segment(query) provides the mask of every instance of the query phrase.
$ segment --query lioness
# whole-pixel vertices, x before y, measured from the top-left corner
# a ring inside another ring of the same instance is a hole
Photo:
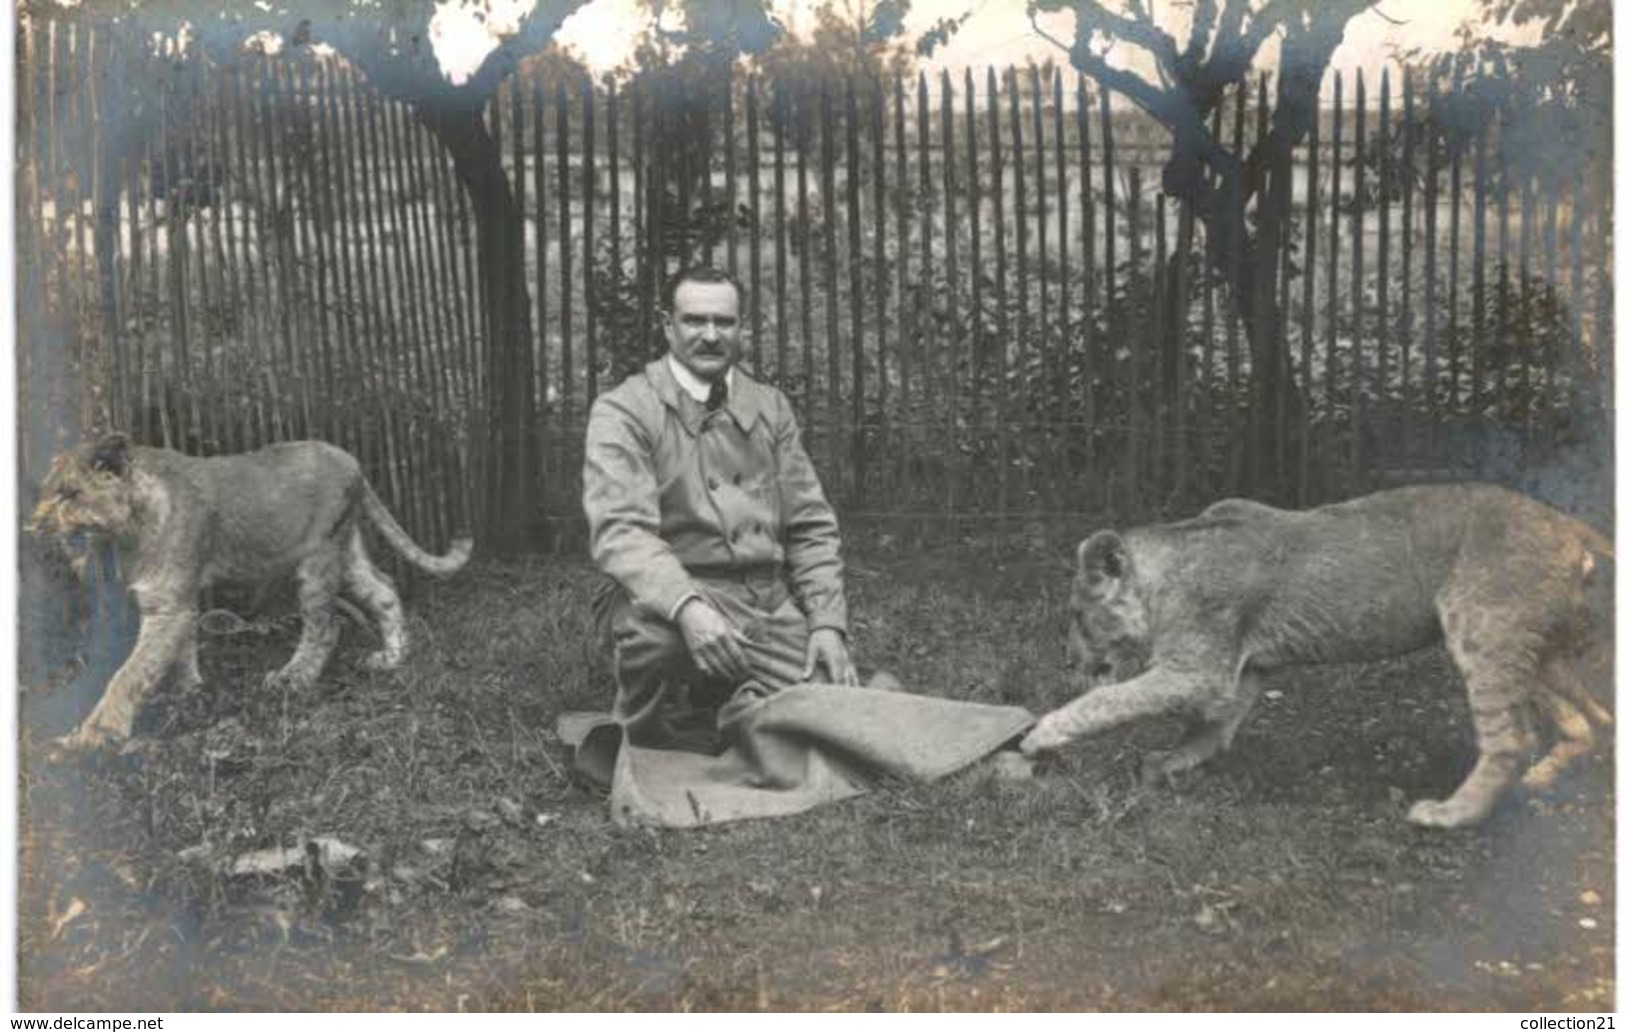
[[[1260,672],[1292,664],[1363,661],[1403,654],[1443,638],[1467,685],[1480,750],[1476,766],[1450,799],[1418,801],[1408,812],[1411,822],[1442,828],[1483,820],[1539,744],[1530,724],[1530,706],[1547,715],[1560,737],[1555,747],[1522,775],[1525,786],[1544,788],[1594,743],[1592,724],[1609,725],[1612,717],[1583,687],[1571,664],[1588,617],[1582,590],[1600,555],[1612,558],[1612,544],[1603,534],[1526,496],[1496,486],[1465,484],[1401,488],[1307,511],[1284,511],[1246,500],[1224,500],[1185,522],[1094,534],[1080,545],[1070,600],[1069,656],[1084,695],[1043,717],[1020,745],[1029,757],[1139,717],[1175,711],[1192,719],[1187,737],[1169,753],[1147,756],[1143,773],[1152,778],[1190,769],[1227,747],[1258,694]]]
[[[56,456],[50,467],[28,529],[64,540],[83,534],[107,536],[117,544],[142,622],[132,654],[114,675],[98,704],[63,744],[80,748],[129,737],[138,706],[172,665],[185,685],[199,684],[196,626],[199,593],[214,582],[255,583],[297,571],[303,629],[296,651],[286,665],[266,677],[267,686],[305,687],[318,678],[339,636],[334,607],[341,590],[359,601],[379,623],[383,646],[365,660],[372,669],[396,668],[405,656],[407,641],[400,600],[389,578],[370,563],[359,528],[363,513],[405,558],[430,574],[449,574],[464,566],[472,551],[472,540],[459,538],[445,556],[431,556],[415,544],[378,499],[353,456],[330,444],[312,441],[279,444],[246,454],[196,459],[171,450],[131,445],[125,435],[114,433]]]

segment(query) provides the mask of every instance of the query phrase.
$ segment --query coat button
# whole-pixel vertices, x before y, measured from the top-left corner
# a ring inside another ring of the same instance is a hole
[[[739,527],[735,527],[730,534],[730,539],[736,543],[740,541],[743,535],[743,530]]]
[[[742,474],[738,473],[734,473],[732,480],[734,485],[739,487],[742,483]]]
[[[718,480],[715,478],[709,478],[707,481],[707,485],[708,489],[714,492],[718,489],[720,485]]]

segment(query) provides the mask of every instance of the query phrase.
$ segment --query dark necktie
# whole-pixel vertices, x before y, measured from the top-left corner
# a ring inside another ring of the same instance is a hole
[[[721,407],[726,401],[728,392],[726,380],[717,380],[711,384],[705,403],[706,411],[714,411]]]

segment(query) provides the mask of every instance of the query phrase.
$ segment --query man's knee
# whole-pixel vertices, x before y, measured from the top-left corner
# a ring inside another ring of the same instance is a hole
[[[607,642],[613,667],[622,675],[658,672],[685,674],[693,669],[687,646],[677,626],[665,618],[635,605],[628,599],[616,606],[609,619]]]

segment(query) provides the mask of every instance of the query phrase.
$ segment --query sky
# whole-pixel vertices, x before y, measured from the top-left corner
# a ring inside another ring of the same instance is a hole
[[[914,0],[906,26],[914,35],[941,19],[973,12],[953,40],[922,64],[925,69],[956,71],[969,67],[1020,65],[1065,56],[1055,46],[1037,36],[1026,18],[1026,0]],[[1332,66],[1350,75],[1358,68],[1372,75],[1400,51],[1417,48],[1425,52],[1452,49],[1457,28],[1479,10],[1474,0],[1384,0],[1377,9],[1352,20]],[[535,0],[451,0],[442,4],[430,34],[445,69],[454,79],[468,76],[495,44],[492,34],[514,24]],[[566,20],[556,38],[583,58],[596,71],[606,71],[623,61],[647,16],[639,0],[593,0]],[[816,0],[774,0],[779,18],[788,24],[806,23]],[[1189,6],[1164,2],[1165,26],[1180,38],[1184,29],[1179,20]],[[1042,22],[1047,32],[1063,40],[1070,36],[1070,16],[1055,14]],[[489,5],[490,13],[483,22],[477,13]],[[1266,68],[1270,54],[1263,55]]]

